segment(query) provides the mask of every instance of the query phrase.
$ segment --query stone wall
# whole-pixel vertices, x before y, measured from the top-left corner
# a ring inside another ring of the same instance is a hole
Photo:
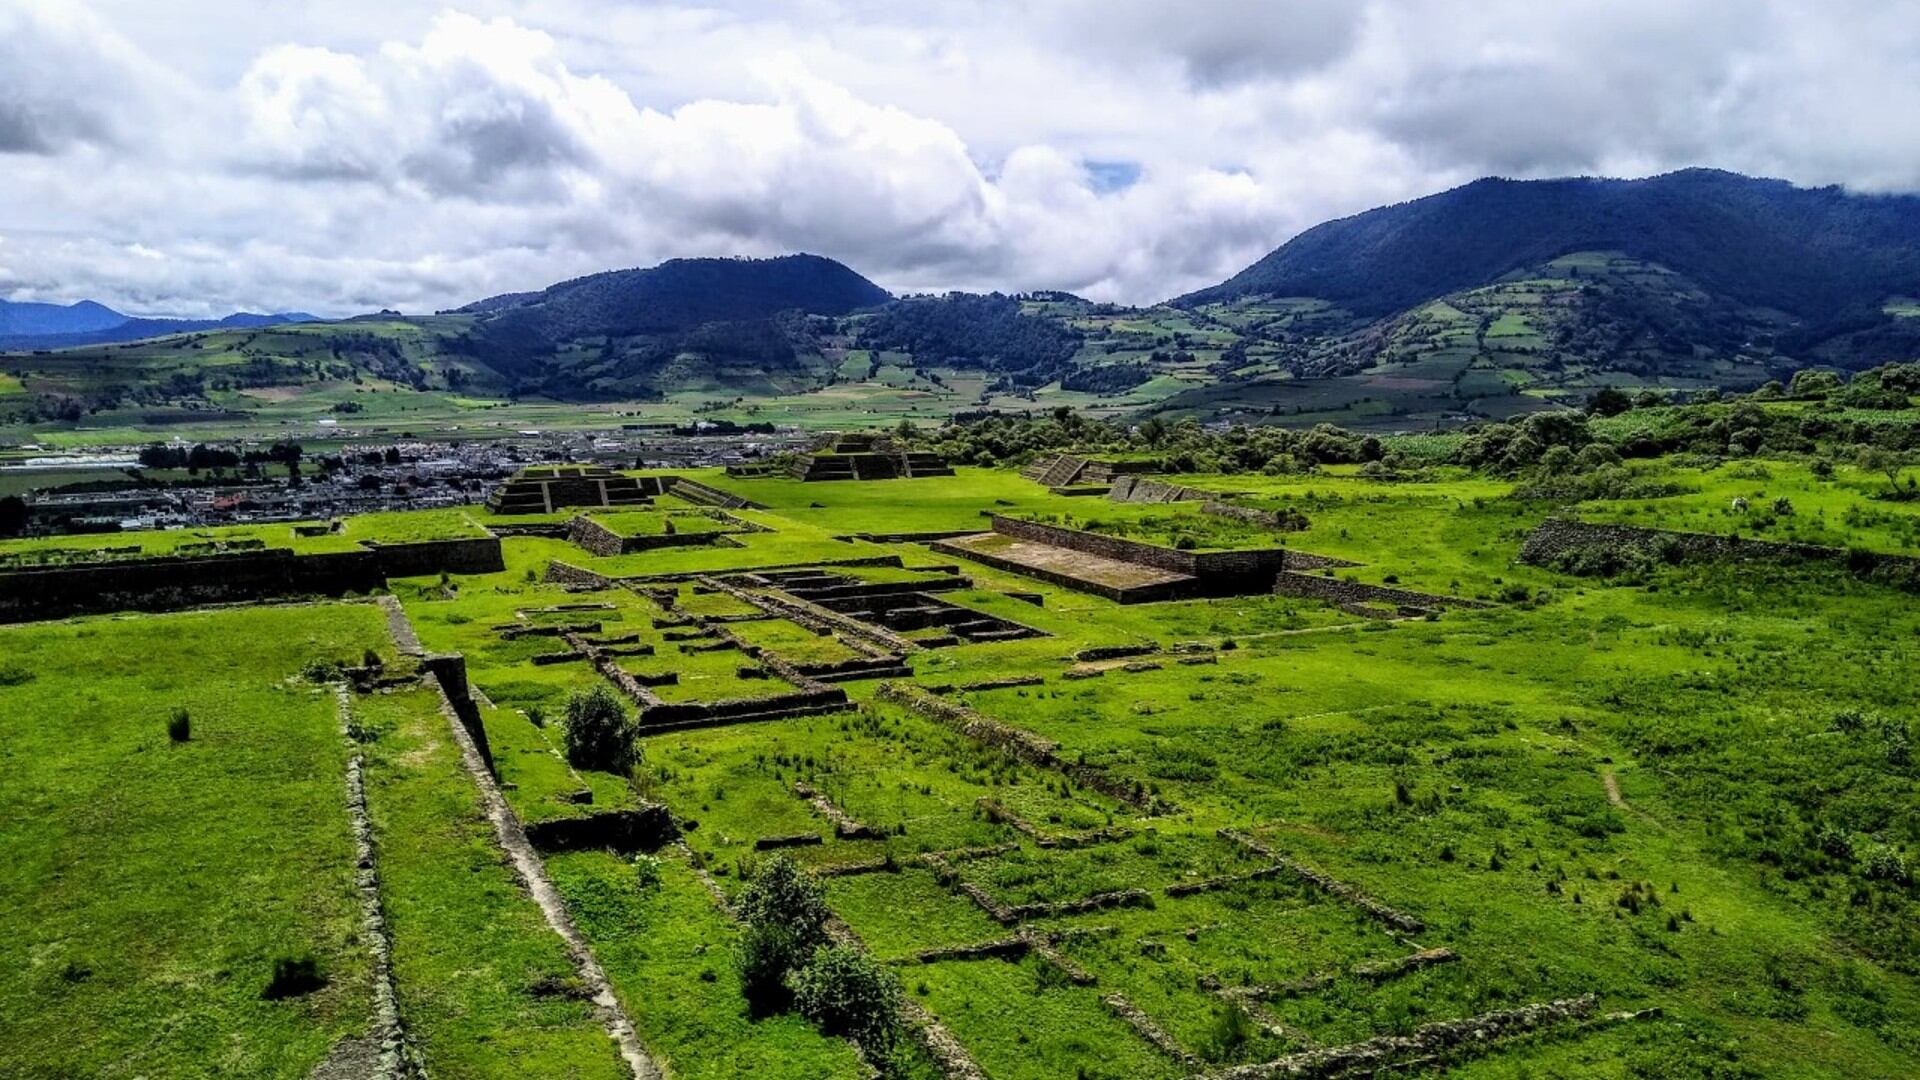
[[[283,548],[261,551],[208,557],[170,557],[0,571],[0,622],[20,622],[126,610],[165,611],[205,604],[244,602],[269,598],[374,591],[386,585],[376,557],[372,552],[348,552],[300,557]]]
[[[1148,503],[1161,503],[1204,500],[1212,497],[1212,493],[1189,487],[1141,477],[1123,475],[1115,478],[1108,492],[1108,499],[1117,502]]]
[[[388,577],[449,573],[479,573],[504,569],[497,537],[367,547],[358,551],[300,554],[284,547],[207,556],[178,556],[0,570],[0,622],[17,622],[128,610],[165,611],[212,603],[240,603],[266,599],[314,595],[332,596],[385,589]]]
[[[1275,594],[1322,600],[1337,606],[1380,604],[1407,609],[1483,608],[1491,606],[1485,602],[1463,598],[1349,581],[1286,570],[1276,576],[1273,590]]]
[[[1202,513],[1241,521],[1278,531],[1297,531],[1307,528],[1309,523],[1305,517],[1297,512],[1292,513],[1241,506],[1216,500],[1207,500],[1201,507]]]
[[[1920,580],[1920,557],[1856,551],[1810,544],[1769,541],[1714,534],[1665,530],[1555,518],[1541,522],[1521,545],[1520,560],[1531,564],[1558,568],[1567,559],[1596,554],[1611,555],[1630,553],[1649,559],[1675,563],[1690,561],[1743,561],[1752,562],[1809,561],[1839,564],[1864,577],[1909,587]]]
[[[1013,537],[1121,561],[1204,578],[1208,577],[1279,572],[1287,563],[1288,552],[1279,548],[1205,552],[1185,551],[1079,530],[997,515],[991,515],[992,531]]]
[[[442,574],[474,574],[499,572],[506,569],[498,536],[483,537],[388,544],[365,544],[377,556],[380,570],[386,577],[410,577]]]
[[[986,551],[975,551],[943,540],[929,544],[930,549],[939,553],[961,557],[998,569],[1047,582],[1065,588],[1092,594],[1124,604],[1153,602],[1185,598],[1194,583],[1191,579],[1134,586],[1115,586],[1002,557]]]

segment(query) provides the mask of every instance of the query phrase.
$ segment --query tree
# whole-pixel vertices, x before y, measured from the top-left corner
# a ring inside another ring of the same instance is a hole
[[[1898,475],[1901,465],[1900,460],[1887,450],[1872,445],[1861,449],[1856,459],[1856,465],[1864,471],[1883,473],[1888,479],[1889,485],[1897,490],[1898,482]]]
[[[596,685],[590,689],[570,695],[562,728],[568,761],[576,767],[623,773],[640,763],[641,753],[637,740],[637,725],[612,691],[603,685]]]
[[[0,536],[17,536],[24,532],[29,518],[28,508],[23,498],[15,494],[0,498]]]
[[[1616,416],[1627,411],[1633,407],[1633,400],[1622,390],[1612,387],[1604,387],[1589,395],[1586,404],[1586,411],[1592,415],[1604,417]]]
[[[1810,368],[1796,371],[1792,377],[1789,386],[1789,394],[1795,398],[1823,398],[1841,387],[1841,379],[1834,372]]]

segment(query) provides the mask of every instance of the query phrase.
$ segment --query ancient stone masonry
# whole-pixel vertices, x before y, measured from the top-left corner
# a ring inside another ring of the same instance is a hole
[[[1460,958],[1450,949],[1441,947],[1420,950],[1397,958],[1359,965],[1351,969],[1351,974],[1357,978],[1374,982],[1389,980],[1427,967],[1454,962]]]
[[[1373,615],[1368,605],[1384,605],[1392,607],[1397,614],[1421,614],[1428,611],[1452,608],[1479,609],[1493,606],[1483,601],[1349,581],[1290,571],[1276,575],[1272,589],[1275,594],[1322,600],[1356,614]]]
[[[682,500],[696,505],[730,509],[765,510],[766,506],[712,486],[682,477],[667,477],[663,479],[666,493]]]
[[[844,840],[879,839],[884,834],[853,818],[826,796],[804,782],[796,782],[794,786],[796,795],[808,801],[816,811],[833,824],[837,838]]]
[[[1133,835],[1133,830],[1122,826],[1111,826],[1074,833],[1055,834],[1046,832],[991,797],[983,796],[975,800],[988,820],[1009,825],[1032,840],[1040,848],[1067,850],[1095,846],[1127,839]]]
[[[1203,503],[1201,510],[1207,514],[1241,521],[1279,531],[1298,531],[1308,527],[1308,520],[1296,511],[1292,513],[1246,507],[1211,499]]]
[[[1920,557],[1843,549],[1810,544],[1777,542],[1711,534],[1585,522],[1567,518],[1552,518],[1542,522],[1529,534],[1520,551],[1521,562],[1558,569],[1577,556],[1633,554],[1656,561],[1805,561],[1837,563],[1868,579],[1885,578],[1897,583],[1920,581]]]
[[[1172,812],[1171,805],[1148,793],[1143,786],[1122,781],[1093,766],[1065,761],[1056,754],[1056,745],[1032,733],[1010,727],[981,713],[941,699],[916,686],[888,681],[878,689],[877,696],[913,710],[976,741],[995,747],[1027,763],[1062,772],[1074,782],[1150,814]]]
[[[903,996],[900,1004],[901,1016],[908,1031],[926,1052],[947,1080],[987,1080],[986,1075],[972,1059],[961,1043],[929,1012],[910,996]],[[848,945],[871,954],[865,943],[844,921],[835,916],[829,918],[826,927],[828,937],[837,943]]]
[[[1137,907],[1150,905],[1151,897],[1144,889],[1132,888],[1099,893],[1073,900],[1024,904],[1002,908],[1014,923],[1044,918],[1052,918],[1120,907]]]
[[[886,436],[848,434],[831,436],[813,450],[796,456],[790,472],[794,478],[804,481],[854,480],[877,480],[926,476],[950,476],[954,473],[944,458],[927,451],[910,451],[898,447]]]
[[[1244,882],[1272,878],[1288,869],[1278,863],[1246,872],[1217,876],[1196,881],[1177,883],[1167,886],[1164,891],[1168,897],[1179,897],[1228,888]]]
[[[608,557],[666,548],[696,546],[740,546],[730,534],[770,531],[766,527],[715,509],[708,509],[702,515],[721,522],[728,527],[722,530],[689,531],[637,536],[628,536],[617,533],[590,515],[579,515],[569,521],[565,535],[570,542],[596,556]]]
[[[583,590],[600,590],[614,587],[614,579],[606,575],[582,568],[576,567],[558,560],[551,560],[544,578],[546,583],[563,585]]]
[[[539,850],[548,854],[576,850],[611,850],[624,854],[655,851],[677,837],[678,831],[671,814],[662,805],[644,804],[640,808],[605,811],[578,817],[557,818],[533,823],[524,827],[527,838]]]
[[[364,936],[373,961],[373,1020],[369,1038],[379,1048],[375,1076],[382,1080],[411,1080],[425,1077],[424,1069],[404,1030],[392,973],[392,943],[381,903],[375,838],[365,796],[364,755],[356,749],[348,763],[346,777],[347,803],[356,847],[356,885],[360,895]],[[345,684],[334,684],[341,734],[350,740],[353,727],[349,690]]]
[[[1330,877],[1312,868],[1281,855],[1250,837],[1233,829],[1221,828],[1218,835],[1239,844],[1247,850],[1280,866],[1317,887],[1357,907],[1392,929],[1405,933],[1417,933],[1424,929],[1423,921],[1395,909],[1367,895],[1353,886]]]
[[[1007,619],[945,601],[932,594],[973,587],[971,579],[956,574],[908,582],[864,582],[850,576],[817,569],[730,575],[726,582],[756,585],[762,593],[733,595],[804,626],[822,625],[871,640],[876,646],[896,655],[914,652],[923,647],[1011,640],[1040,636],[1042,632]],[[935,628],[944,633],[917,641],[900,635]]]
[[[1122,476],[1114,480],[1107,497],[1114,502],[1141,503],[1164,503],[1207,500],[1213,498],[1215,493],[1167,482],[1131,476]]]
[[[0,624],[127,610],[166,611],[201,605],[314,595],[334,596],[385,589],[389,576],[484,572],[503,568],[497,537],[366,547],[361,550],[301,555],[284,548],[251,549],[209,556],[173,556],[0,570]]]
[[[1177,1041],[1151,1018],[1121,994],[1113,993],[1102,998],[1103,1005],[1131,1027],[1144,1039],[1169,1057],[1187,1068],[1197,1068],[1201,1063],[1199,1059],[1179,1045]]]
[[[1450,1052],[1480,1049],[1494,1042],[1590,1017],[1596,1005],[1594,996],[1585,996],[1494,1011],[1467,1018],[1426,1024],[1406,1036],[1382,1036],[1343,1046],[1307,1050],[1268,1062],[1233,1067],[1207,1074],[1210,1080],[1276,1080],[1283,1077],[1310,1080],[1354,1073],[1372,1073]],[[1644,1014],[1611,1014],[1606,1020],[1632,1020]]]
[[[524,470],[504,482],[489,495],[486,505],[489,512],[502,515],[548,513],[567,507],[645,506],[664,489],[661,477],[636,478],[625,476],[599,466],[569,465],[535,467]]]
[[[529,841],[516,815],[506,802],[491,767],[447,691],[443,680],[435,679],[440,691],[441,710],[461,751],[462,763],[477,785],[485,813],[495,829],[497,841],[549,925],[566,946],[581,979],[589,991],[591,1004],[620,1052],[634,1080],[664,1080],[661,1071],[641,1046],[636,1032],[592,950],[573,923],[564,902],[546,874],[544,863]]]

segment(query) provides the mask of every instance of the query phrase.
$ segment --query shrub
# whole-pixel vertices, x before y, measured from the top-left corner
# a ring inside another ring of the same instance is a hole
[[[189,712],[184,708],[176,708],[171,711],[167,723],[167,732],[171,742],[180,743],[189,741],[191,725]]]
[[[1867,854],[1863,864],[1867,878],[1905,884],[1910,880],[1910,872],[1905,859],[1901,852],[1888,845],[1875,845]]]
[[[339,680],[342,676],[341,665],[332,661],[315,659],[307,662],[300,670],[300,677],[312,683],[326,683]]]
[[[272,977],[261,996],[267,1000],[279,1000],[306,995],[324,987],[327,981],[320,971],[317,961],[310,957],[278,957],[274,962]]]
[[[633,863],[636,887],[641,891],[650,891],[660,884],[662,861],[656,856],[643,853],[635,856]]]
[[[750,1009],[758,1016],[783,1008],[789,998],[785,977],[827,942],[825,927],[829,912],[823,895],[816,882],[784,854],[762,865],[742,894],[737,910],[747,927],[736,948],[736,965]]]
[[[641,752],[637,741],[638,725],[611,690],[602,684],[588,690],[576,692],[568,699],[563,725],[563,736],[568,761],[575,767],[625,773],[640,762]]]
[[[902,992],[897,976],[864,951],[851,945],[834,945],[817,949],[807,964],[792,976],[793,999],[799,1011],[827,1034],[851,1037],[871,1052],[883,1050],[892,1044],[900,1027],[899,1010]]]
[[[0,663],[0,687],[10,687],[22,685],[33,680],[36,676],[34,672],[22,665],[11,663]]]

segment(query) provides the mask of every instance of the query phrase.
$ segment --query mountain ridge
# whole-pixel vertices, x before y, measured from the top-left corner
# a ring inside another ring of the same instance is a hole
[[[1378,317],[1580,251],[1614,251],[1682,273],[1712,291],[1747,304],[1776,308],[1807,321],[1826,321],[1920,286],[1920,196],[1853,194],[1835,186],[1811,188],[1711,169],[1689,169],[1636,180],[1583,177],[1543,180],[1485,178],[1435,194],[1329,221],[1306,230],[1223,282],[1170,300],[1184,308],[1256,295],[1317,297],[1338,303],[1364,317]]]

